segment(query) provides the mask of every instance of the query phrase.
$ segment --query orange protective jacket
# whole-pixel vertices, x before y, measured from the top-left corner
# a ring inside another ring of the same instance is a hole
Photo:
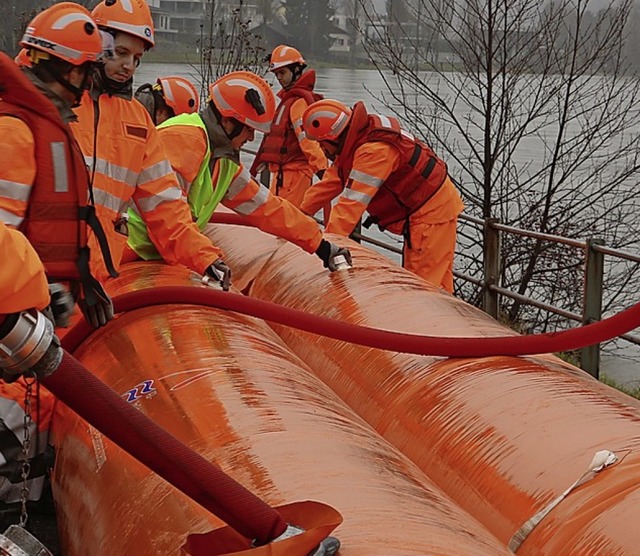
[[[8,228],[4,223],[0,222],[0,261],[2,261],[2,270],[0,274],[0,316],[15,313],[32,308],[43,309],[49,305],[50,297],[44,268],[37,254],[27,239],[21,232]]]
[[[370,222],[376,224],[383,230],[391,225],[401,222],[408,222],[409,216],[422,207],[440,188],[447,176],[447,169],[445,163],[435,155],[431,148],[401,129],[399,124],[395,118],[367,114],[363,103],[358,102],[354,107],[352,116],[342,148],[336,162],[337,171],[348,191],[344,194],[359,199],[370,215]],[[384,174],[380,172],[368,173],[354,167],[354,159],[360,146],[374,142],[382,142],[393,146],[401,155],[394,172]],[[353,184],[364,184],[366,188],[352,189]]]
[[[341,192],[340,200],[332,209],[326,231],[346,235],[351,233],[365,211],[369,212],[372,223],[377,223],[380,228],[406,235],[409,217],[420,210],[435,194],[445,182],[447,175],[446,164],[437,157],[429,147],[402,130],[395,119],[376,115],[368,115],[363,104],[359,102],[355,106],[343,147],[333,166],[327,171],[322,181],[312,186],[305,196],[300,210],[313,215]],[[457,201],[451,209],[434,215],[436,223],[446,221],[457,216],[463,207],[456,192]]]
[[[132,201],[148,227],[149,235],[164,260],[173,264],[182,264],[200,273],[221,256],[221,251],[213,246],[192,221],[190,211],[160,141],[155,127],[144,107],[137,101],[92,91],[84,94],[81,105],[76,111],[78,122],[72,125],[93,179],[93,192],[97,213],[106,231],[114,262],[119,266],[127,237],[116,230],[119,219]],[[96,270],[100,277],[106,275],[103,261]]]
[[[269,190],[252,179],[248,171],[240,164],[229,189],[221,201],[223,205],[246,217],[249,222],[267,233],[281,237],[297,245],[309,253],[315,252],[322,239],[322,233],[316,222],[302,213],[290,203],[272,194]],[[222,144],[228,141],[220,129],[208,134],[200,127],[176,125],[160,129],[159,133],[173,168],[178,175],[182,187],[187,192],[196,177],[207,152],[207,142],[209,141],[212,154],[212,174],[214,186],[219,172],[218,165],[219,156],[215,153],[228,153],[228,145]]]
[[[56,106],[38,90],[6,55],[0,56],[0,87],[2,94],[0,107],[0,220],[22,231],[35,249],[50,279],[59,280],[82,280],[86,285],[90,285],[88,237],[88,226],[92,227],[97,236],[104,240],[104,235],[89,200],[89,180],[83,156],[68,125],[64,123]],[[103,246],[108,257],[108,251],[103,240]]]
[[[302,128],[302,116],[308,105],[324,97],[314,92],[316,74],[314,70],[309,70],[302,74],[290,89],[279,91],[278,95],[281,101],[277,109],[269,132],[264,137],[251,169],[251,173],[255,175],[259,166],[264,163],[268,163],[271,171],[275,172],[281,167],[309,167],[309,175],[327,168],[327,160],[317,142],[308,140]]]

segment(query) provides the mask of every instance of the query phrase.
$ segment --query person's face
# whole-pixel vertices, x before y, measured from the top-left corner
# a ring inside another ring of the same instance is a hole
[[[255,134],[254,130],[247,126],[243,126],[242,132],[231,141],[232,147],[236,150],[240,150],[246,143],[254,140]]]
[[[172,109],[160,107],[156,111],[156,125],[159,125],[168,119],[175,116],[175,114]]]
[[[242,125],[242,131],[231,140],[231,145],[234,150],[240,150],[246,143],[254,140],[255,136],[255,131],[251,128],[245,125]],[[238,121],[232,118],[224,117],[222,120],[222,126],[227,134],[231,134],[236,128]]]
[[[124,83],[133,77],[135,70],[139,64],[144,53],[145,42],[140,38],[126,33],[120,32],[116,34],[114,45],[114,55],[106,60],[105,65],[105,72],[107,77],[117,82]]]
[[[87,72],[89,71],[89,65],[82,65],[77,67],[72,68],[69,73],[65,76],[66,80],[72,85],[79,88],[83,86],[86,81]]]
[[[289,67],[282,67],[277,69],[273,72],[279,83],[283,89],[287,89],[288,86],[291,85],[293,78],[293,73]]]

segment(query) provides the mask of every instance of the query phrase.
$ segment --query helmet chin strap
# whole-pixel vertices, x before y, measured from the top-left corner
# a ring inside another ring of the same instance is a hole
[[[296,63],[289,66],[292,73],[292,78],[290,84],[285,88],[287,89],[291,88],[300,77],[301,76],[306,65],[302,65],[298,63]]]
[[[235,122],[234,127],[229,133],[223,124],[223,117],[213,102],[209,101],[209,106],[213,113],[217,122],[224,133],[230,141],[231,141],[241,133],[245,125],[234,119]]]
[[[241,134],[245,126],[240,122],[236,120],[233,128],[231,132],[227,133],[225,129],[225,133],[229,139],[230,140],[232,140]],[[221,126],[223,129],[224,131],[224,126]]]
[[[120,82],[107,77],[104,65],[100,64],[98,68],[98,73],[100,80],[100,86],[109,96],[113,96],[117,94],[131,98],[132,92],[133,77],[124,82]]]
[[[47,65],[43,67],[55,80],[57,82],[74,95],[74,101],[72,105],[74,108],[79,106],[84,91],[88,86],[90,71],[89,67],[87,69],[80,87],[75,86],[61,76],[62,75]]]

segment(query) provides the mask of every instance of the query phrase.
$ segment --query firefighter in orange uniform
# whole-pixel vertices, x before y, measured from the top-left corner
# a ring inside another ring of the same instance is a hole
[[[195,86],[188,80],[183,77],[159,77],[154,84],[146,83],[137,88],[134,96],[147,110],[156,126],[170,118],[181,114],[199,112],[200,102],[199,94]]]
[[[75,119],[71,107],[79,101],[92,69],[103,53],[103,39],[88,11],[77,4],[65,2],[55,5],[41,13],[28,26],[21,44],[27,51],[29,62],[20,69],[5,55],[0,56],[0,86],[3,90],[0,105],[0,218],[5,224],[23,230],[44,264],[49,280],[71,281],[78,285],[79,302],[85,316],[94,326],[100,326],[113,316],[111,302],[99,283],[91,275],[89,269],[88,228],[92,228],[98,237],[104,236],[89,201],[89,180],[82,154],[67,124]]]
[[[265,135],[250,172],[255,176],[266,163],[271,175],[270,191],[275,194],[286,199],[298,208],[305,193],[311,185],[314,173],[321,177],[328,165],[327,160],[317,143],[306,138],[302,126],[302,116],[307,106],[323,97],[314,92],[316,77],[315,71],[310,69],[305,71],[306,63],[299,51],[291,46],[282,45],[275,47],[269,58],[269,71],[274,73],[282,88],[278,95],[280,101],[269,133]]]
[[[47,285],[47,279],[81,283],[80,301],[86,318],[97,327],[113,316],[110,299],[89,272],[88,227],[94,227],[98,236],[101,230],[88,202],[89,180],[82,154],[67,124],[74,116],[70,106],[78,102],[93,66],[102,55],[103,43],[99,30],[86,8],[73,3],[58,3],[42,12],[30,22],[21,41],[28,57],[21,70],[7,55],[0,54],[0,207],[0,366],[4,370],[15,362],[15,331],[22,321],[38,323],[39,333],[50,329],[47,338],[52,341],[52,325],[44,325],[44,311],[59,324],[73,310],[73,298],[58,284]],[[27,501],[36,501],[42,496],[47,468],[44,456],[55,398],[44,388],[34,387],[31,408],[32,421],[27,424],[31,440],[28,456],[30,471],[25,484],[21,476],[22,443],[25,433],[25,408],[26,382],[22,378],[10,383],[0,382],[0,425],[4,431],[0,445],[0,520],[5,524],[17,521],[23,486],[28,488]]]
[[[159,126],[159,133],[173,167],[177,174],[188,200],[194,220],[201,229],[205,230],[219,202],[245,217],[248,221],[264,231],[288,240],[310,253],[315,253],[331,271],[337,270],[335,258],[342,254],[349,263],[352,258],[347,249],[339,247],[323,239],[321,230],[313,219],[303,214],[289,202],[275,195],[254,180],[240,162],[239,149],[254,137],[254,130],[268,131],[275,108],[275,97],[265,80],[250,72],[238,71],[223,76],[210,86],[210,100],[200,114],[183,114],[168,120]],[[139,257],[147,260],[159,257],[136,210],[129,210],[129,246]]]
[[[189,209],[159,140],[156,129],[147,112],[140,103],[133,100],[132,86],[134,73],[145,51],[154,46],[154,29],[150,10],[145,0],[102,0],[91,13],[99,27],[114,37],[114,53],[94,74],[90,90],[85,93],[81,106],[76,110],[78,120],[72,128],[83,152],[91,177],[97,214],[105,229],[114,261],[118,268],[127,239],[126,211],[131,204],[135,205],[148,227],[152,241],[167,262],[184,265],[201,274],[209,274],[217,279],[220,270],[229,272],[221,259],[221,251],[199,232],[198,227],[192,222]],[[104,278],[107,274],[104,263],[95,268],[97,275]]]
[[[332,210],[326,231],[346,236],[350,234],[366,210],[370,215],[363,225],[377,224],[380,229],[404,236],[403,266],[407,269],[449,292],[453,292],[453,263],[456,240],[457,218],[464,207],[458,192],[448,176],[445,163],[435,155],[431,148],[402,129],[394,118],[368,114],[363,102],[356,103],[352,110],[336,100],[321,100],[308,107],[303,117],[303,126],[307,137],[318,141],[326,154],[334,163],[325,174],[323,180],[314,185],[306,194],[301,209],[308,214],[314,214],[339,194],[339,200]]]

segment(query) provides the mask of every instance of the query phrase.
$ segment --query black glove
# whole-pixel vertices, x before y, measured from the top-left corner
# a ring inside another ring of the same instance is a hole
[[[332,272],[346,268],[345,263],[350,267],[352,266],[352,258],[348,249],[331,243],[324,239],[322,239],[320,244],[315,253],[323,262],[324,267],[329,269]],[[342,256],[345,260],[340,260]],[[335,259],[339,256],[338,260]]]
[[[324,169],[320,169],[315,173],[316,177],[321,181],[324,175],[326,170]]]
[[[220,259],[218,259],[205,270],[205,275],[219,283],[223,291],[228,291],[231,283],[231,269]]]
[[[53,318],[53,322],[56,327],[61,327],[65,328],[69,326],[71,317],[73,313],[75,302],[70,292],[60,283],[51,283],[49,286],[49,291],[51,299],[50,306],[46,309],[50,309]],[[46,311],[42,312],[46,315]]]
[[[114,311],[111,299],[99,283],[95,281],[90,291],[86,291],[84,285],[82,293],[78,300],[78,304],[82,312],[85,319],[92,327],[97,328],[103,326],[114,317]]]

